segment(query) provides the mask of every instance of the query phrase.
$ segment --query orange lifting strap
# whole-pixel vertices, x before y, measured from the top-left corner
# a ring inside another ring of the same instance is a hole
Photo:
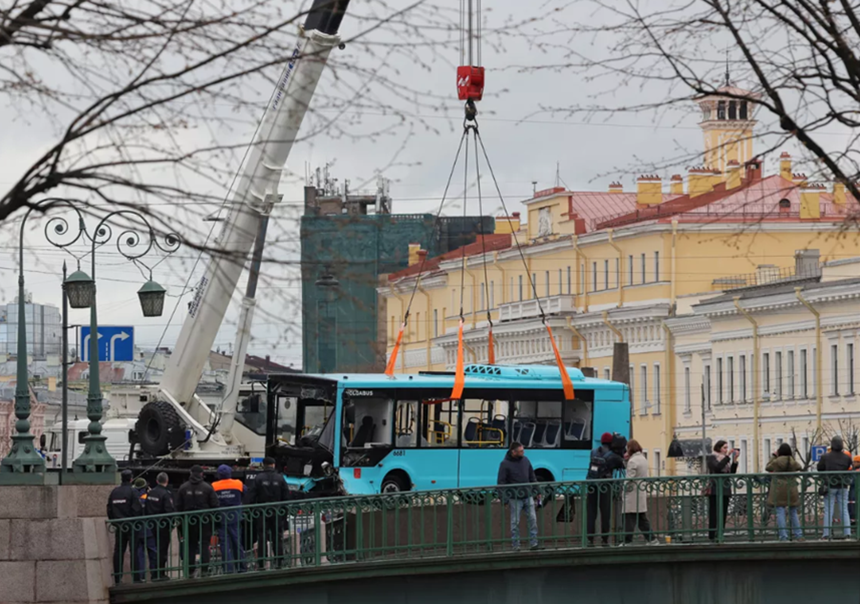
[[[462,398],[465,383],[464,364],[464,351],[463,336],[464,322],[461,317],[459,324],[457,356],[454,385],[450,398],[457,400]]]
[[[495,365],[494,340],[492,330],[492,323],[490,323],[488,334],[488,365]]]
[[[398,354],[406,322],[404,321],[401,325],[394,347],[385,370],[385,375],[392,377],[394,373]]]
[[[566,400],[574,400],[574,388],[566,368],[563,362],[551,329],[549,324],[545,324],[552,346],[553,350],[560,373],[565,399]]]

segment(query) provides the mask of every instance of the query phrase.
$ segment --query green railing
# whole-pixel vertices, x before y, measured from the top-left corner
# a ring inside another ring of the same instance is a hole
[[[230,573],[262,571],[341,564],[362,564],[395,559],[463,556],[510,551],[521,546],[511,538],[511,509],[541,498],[535,509],[538,549],[577,549],[591,546],[657,544],[665,547],[693,543],[744,543],[806,539],[860,539],[856,525],[842,515],[843,501],[853,500],[853,472],[749,475],[672,477],[571,482],[315,499],[108,521],[117,549],[125,552],[123,563],[115,559],[115,581],[181,579]],[[529,521],[524,510],[519,523],[522,548],[530,548]],[[589,507],[606,514],[604,527],[598,518],[593,533],[589,529]],[[651,535],[641,534],[638,514],[643,511],[650,522]],[[780,532],[778,517],[785,512],[786,528]],[[627,531],[633,519],[636,533]],[[792,526],[792,509],[796,514],[796,525]]]

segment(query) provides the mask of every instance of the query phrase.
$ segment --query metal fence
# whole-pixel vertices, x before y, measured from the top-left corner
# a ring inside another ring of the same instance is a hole
[[[649,546],[670,547],[693,543],[743,543],[821,539],[860,539],[854,519],[854,473],[804,473],[748,475],[672,477],[553,483],[304,500],[107,521],[115,542],[115,582],[196,578],[228,573],[254,572],[338,564],[363,564],[381,561],[494,553],[532,547],[539,549],[571,549],[606,546]],[[511,537],[511,510],[522,509],[518,542]],[[650,534],[641,532],[640,513],[650,521]],[[535,509],[533,527],[528,516],[530,507]],[[532,538],[530,528],[538,530]]]

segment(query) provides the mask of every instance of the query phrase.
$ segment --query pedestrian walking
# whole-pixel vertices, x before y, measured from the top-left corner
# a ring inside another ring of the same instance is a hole
[[[215,514],[197,514],[192,517],[187,517],[183,519],[187,526],[188,542],[184,544],[188,558],[188,564],[193,577],[197,568],[203,568],[201,573],[204,577],[209,575],[210,552],[209,547],[215,520]],[[213,510],[219,508],[219,503],[213,487],[204,481],[202,468],[198,465],[193,465],[190,471],[190,479],[180,486],[175,503],[177,512],[187,512]],[[198,566],[195,560],[199,553],[201,561]],[[181,536],[183,529],[182,524],[179,528]]]
[[[158,562],[158,556],[155,542],[153,521],[143,520],[135,538],[135,554],[137,570],[140,582],[146,580],[147,561],[150,571],[150,577],[154,580]],[[140,501],[143,516],[150,515],[147,503],[149,488],[145,478],[139,477],[134,481],[132,486],[137,493]]]
[[[612,515],[612,505],[615,488],[611,482],[590,482],[598,480],[602,481],[613,477],[616,471],[625,469],[622,457],[612,450],[613,434],[606,432],[601,437],[601,445],[592,451],[587,476],[587,537],[589,546],[594,544],[596,523],[598,512],[600,516],[601,528],[599,535],[604,546],[608,545],[609,541],[610,522]]]
[[[244,493],[244,486],[242,481],[232,478],[232,471],[229,466],[222,464],[217,469],[218,480],[212,484],[221,508],[233,508],[221,513],[218,526],[218,531],[223,567],[225,572],[232,573],[237,571],[244,572],[244,553],[240,541],[240,529],[242,514],[241,506]]]
[[[265,567],[265,562],[269,555],[269,542],[271,545],[271,554],[272,568],[280,568],[283,560],[283,537],[287,522],[286,516],[287,508],[282,505],[250,510],[249,518],[256,526],[258,547],[257,560],[257,568],[262,571]],[[264,460],[264,471],[256,475],[250,483],[245,495],[245,502],[249,504],[272,504],[288,501],[291,497],[291,493],[283,476],[275,470],[275,460],[267,456]]]
[[[171,539],[171,530],[176,518],[166,517],[151,520],[156,552],[156,567],[150,570],[153,581],[165,580],[169,578],[165,572]],[[167,487],[169,479],[166,473],[162,472],[157,475],[156,480],[157,485],[149,491],[146,498],[145,511],[147,516],[159,516],[176,513],[172,492]]]
[[[768,504],[776,510],[778,533],[780,541],[787,541],[789,536],[786,524],[786,515],[789,515],[792,529],[792,534],[795,541],[803,541],[803,534],[798,515],[798,507],[800,503],[800,496],[796,477],[774,477],[769,483]],[[766,465],[766,471],[770,473],[796,473],[802,470],[801,465],[794,459],[791,446],[787,443],[782,443],[779,447],[775,457]]]
[[[836,507],[842,524],[844,538],[851,536],[851,525],[848,510],[848,491],[852,480],[845,476],[828,476],[822,481],[819,492],[824,495],[825,500],[823,538],[829,539],[835,518],[834,513]],[[839,436],[834,436],[831,441],[830,450],[821,457],[817,466],[818,472],[849,472],[853,467],[852,459],[844,450],[843,439]]]
[[[715,476],[708,481],[707,491],[709,502],[709,539],[712,541],[716,540],[721,528],[725,526],[732,490],[731,481],[727,479],[726,474],[733,474],[737,472],[739,451],[738,449],[729,450],[726,440],[718,440],[713,447],[714,453],[707,457],[707,467],[708,475]]]
[[[108,498],[107,507],[107,517],[111,520],[118,520],[138,517],[142,515],[142,509],[138,493],[134,489],[132,485],[132,471],[124,470],[121,474],[121,484],[112,490]],[[123,570],[125,551],[129,550],[133,580],[137,582],[135,554],[133,542],[134,533],[131,522],[116,524],[113,559],[114,577],[115,584],[120,584]]]
[[[538,535],[534,491],[527,484],[536,483],[537,479],[530,461],[525,457],[523,444],[513,441],[499,467],[497,484],[501,486],[510,485],[520,485],[514,488],[500,489],[503,501],[507,502],[510,507],[511,538],[514,550],[520,550],[520,540],[519,523],[522,512],[526,512],[530,544],[532,550],[540,549]]]
[[[647,516],[647,482],[633,479],[640,479],[649,477],[648,459],[644,456],[642,447],[634,438],[627,443],[627,453],[626,476],[624,492],[623,512],[624,516],[624,544],[631,544],[633,540],[636,525],[647,543],[657,543]]]

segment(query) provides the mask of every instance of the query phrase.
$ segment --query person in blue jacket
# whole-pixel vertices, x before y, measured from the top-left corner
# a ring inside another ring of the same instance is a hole
[[[221,508],[236,508],[221,514],[219,529],[219,542],[221,550],[224,573],[244,572],[244,553],[240,544],[240,525],[242,514],[241,507],[244,490],[244,486],[241,480],[232,478],[232,471],[230,467],[222,464],[217,469],[218,480],[212,484]]]

